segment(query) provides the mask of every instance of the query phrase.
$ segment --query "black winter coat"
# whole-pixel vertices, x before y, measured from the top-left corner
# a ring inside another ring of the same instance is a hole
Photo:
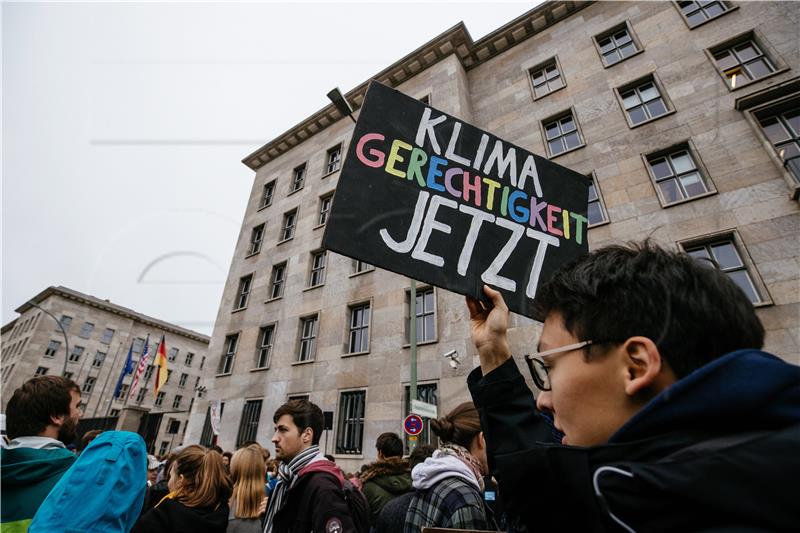
[[[196,508],[188,507],[175,500],[167,499],[140,517],[130,533],[225,533],[228,523],[229,508],[227,504],[221,504],[215,508]]]

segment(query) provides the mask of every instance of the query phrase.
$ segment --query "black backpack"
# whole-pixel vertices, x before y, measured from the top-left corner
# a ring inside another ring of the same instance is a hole
[[[348,480],[345,480],[342,487],[344,498],[348,506],[353,524],[357,533],[369,533],[370,528],[369,519],[368,503],[364,495],[359,488]]]

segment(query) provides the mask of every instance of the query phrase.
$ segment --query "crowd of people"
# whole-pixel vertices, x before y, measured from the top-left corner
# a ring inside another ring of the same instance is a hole
[[[508,311],[500,293],[485,286],[485,301],[467,297],[472,337],[481,363],[466,379],[472,398],[429,424],[439,446],[419,445],[406,458],[403,441],[397,433],[382,433],[375,442],[377,460],[352,473],[344,472],[318,447],[324,424],[321,408],[306,400],[290,400],[274,412],[273,456],[257,442],[245,443],[233,453],[197,445],[181,446],[161,460],[147,454],[142,437],[125,431],[86,432],[75,455],[64,446],[76,440],[80,398],[79,386],[65,377],[37,376],[15,391],[5,410],[10,443],[2,449],[2,530],[13,533],[31,531],[246,533],[417,533],[427,527],[480,531],[772,531],[797,529],[800,519],[795,486],[800,474],[800,368],[762,351],[765,330],[743,292],[725,275],[686,256],[646,244],[600,248],[563,269],[537,292],[536,305],[544,324],[535,353],[524,356],[531,379],[526,381],[511,353],[507,339]]]

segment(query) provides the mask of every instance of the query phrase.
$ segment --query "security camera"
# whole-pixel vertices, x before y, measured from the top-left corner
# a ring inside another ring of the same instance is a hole
[[[459,361],[456,359],[451,359],[449,362],[450,367],[455,370],[456,369],[457,369],[459,365]]]
[[[451,360],[458,359],[458,357],[457,350],[453,349],[443,354],[444,359],[445,358],[450,358]]]

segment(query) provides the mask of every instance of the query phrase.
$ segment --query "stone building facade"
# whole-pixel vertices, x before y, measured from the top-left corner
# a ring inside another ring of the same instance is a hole
[[[796,27],[800,4],[788,2],[555,2],[547,2],[474,43],[463,24],[453,27],[374,76],[378,80],[476,126],[592,178],[590,247],[650,237],[662,245],[707,258],[737,281],[754,303],[767,331],[766,349],[794,363],[800,363],[800,158],[800,57]],[[226,450],[253,436],[266,445],[272,433],[272,412],[289,397],[306,396],[333,415],[333,428],[322,444],[347,469],[375,458],[374,439],[383,431],[400,431],[410,374],[408,279],[320,249],[323,228],[354,124],[329,105],[243,160],[256,174],[210,345],[206,399],[224,402],[220,443]],[[422,285],[416,307],[420,343],[418,371],[422,397],[445,412],[469,397],[464,378],[477,361],[462,296]],[[519,357],[533,348],[540,324],[515,315],[510,334],[514,353]],[[210,440],[206,401],[198,402],[189,424],[187,441]],[[345,95],[356,110],[362,104],[367,82]],[[454,370],[441,355],[456,349],[462,363]]]
[[[136,407],[138,411],[152,414],[161,423],[154,427],[153,452],[161,453],[182,443],[190,411],[202,390],[200,381],[206,362],[209,337],[162,321],[110,302],[63,287],[50,287],[30,299],[42,309],[26,303],[16,309],[18,317],[2,327],[2,404],[4,408],[14,391],[34,375],[61,375],[65,373],[81,387],[83,418],[119,417],[125,407]],[[150,363],[142,375],[136,390],[128,396],[132,375],[125,376],[119,399],[113,397],[115,386],[124,366],[129,348],[133,347],[133,362],[137,363],[149,334]],[[153,392],[154,372],[153,363],[158,343],[164,334],[170,378],[155,397]],[[69,354],[65,348],[63,334],[53,319],[41,310],[46,310],[59,319],[67,334]]]

